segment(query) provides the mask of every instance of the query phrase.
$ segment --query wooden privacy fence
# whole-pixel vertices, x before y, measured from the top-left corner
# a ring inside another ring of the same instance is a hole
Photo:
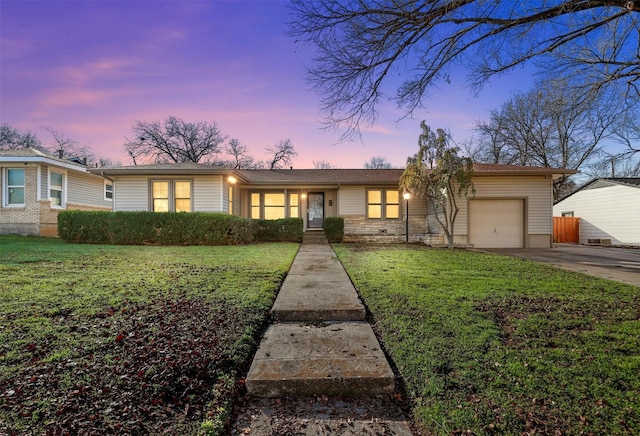
[[[580,217],[553,217],[553,243],[579,243],[579,229]]]

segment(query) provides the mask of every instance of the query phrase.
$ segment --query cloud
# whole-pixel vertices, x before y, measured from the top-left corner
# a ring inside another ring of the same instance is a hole
[[[6,60],[11,59],[19,58],[28,54],[34,50],[34,45],[31,41],[24,39],[18,39],[0,38],[0,50],[2,53],[2,58]]]
[[[129,58],[103,58],[88,63],[62,67],[54,70],[52,74],[54,79],[61,83],[78,84],[85,84],[101,80],[107,78],[111,80],[124,77],[128,77],[140,74],[138,69],[140,62],[132,60]]]

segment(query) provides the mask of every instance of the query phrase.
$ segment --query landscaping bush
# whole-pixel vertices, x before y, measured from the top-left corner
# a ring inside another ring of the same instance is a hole
[[[325,217],[323,221],[323,226],[325,234],[329,243],[338,243],[342,242],[344,235],[344,219],[341,217]]]
[[[255,220],[257,227],[256,240],[260,242],[302,242],[303,236],[303,222],[302,218],[286,218],[288,219],[270,220]]]
[[[256,226],[252,221],[231,215],[216,213],[174,213],[128,212],[64,211],[58,215],[58,232],[60,237],[68,242],[117,244],[126,245],[234,245],[250,243],[255,239]]]

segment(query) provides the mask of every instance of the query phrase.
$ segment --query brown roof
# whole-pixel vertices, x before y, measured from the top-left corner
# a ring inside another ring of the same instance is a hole
[[[179,175],[202,174],[218,174],[227,175],[234,174],[245,183],[257,185],[280,185],[307,184],[322,185],[357,184],[393,185],[398,183],[405,169],[281,169],[275,170],[257,169],[248,169],[236,170],[226,167],[196,163],[164,163],[144,165],[103,168],[92,168],[88,170],[94,174],[111,175]],[[548,175],[567,175],[576,173],[576,171],[550,168],[474,163],[474,173],[479,176],[488,175],[521,175],[525,174]]]
[[[325,184],[379,184],[384,185],[393,184],[397,184],[404,170],[402,169],[290,169],[288,170],[235,170],[239,177],[251,184],[298,184],[302,183]]]
[[[575,174],[579,171],[575,170],[570,170],[562,168],[532,167],[528,167],[520,165],[484,164],[486,163],[473,163],[473,171],[475,175],[480,176],[505,175],[522,175],[527,174],[538,175],[561,176]]]
[[[27,161],[38,161],[41,159],[46,159],[67,165],[72,165],[72,167],[79,167],[85,170],[86,166],[75,161],[66,158],[62,158],[31,148],[18,148],[16,149],[0,150],[0,159],[4,157],[9,158],[23,158]]]
[[[219,166],[189,162],[184,163],[164,163],[114,167],[98,168],[92,168],[88,170],[94,174],[115,175],[177,175],[200,174],[229,174],[233,173],[233,169]]]

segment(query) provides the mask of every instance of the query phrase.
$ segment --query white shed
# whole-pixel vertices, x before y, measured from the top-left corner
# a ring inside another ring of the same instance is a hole
[[[571,216],[580,218],[580,243],[599,242],[617,245],[640,245],[640,178],[599,178],[591,181],[556,203],[553,208],[553,216]]]

